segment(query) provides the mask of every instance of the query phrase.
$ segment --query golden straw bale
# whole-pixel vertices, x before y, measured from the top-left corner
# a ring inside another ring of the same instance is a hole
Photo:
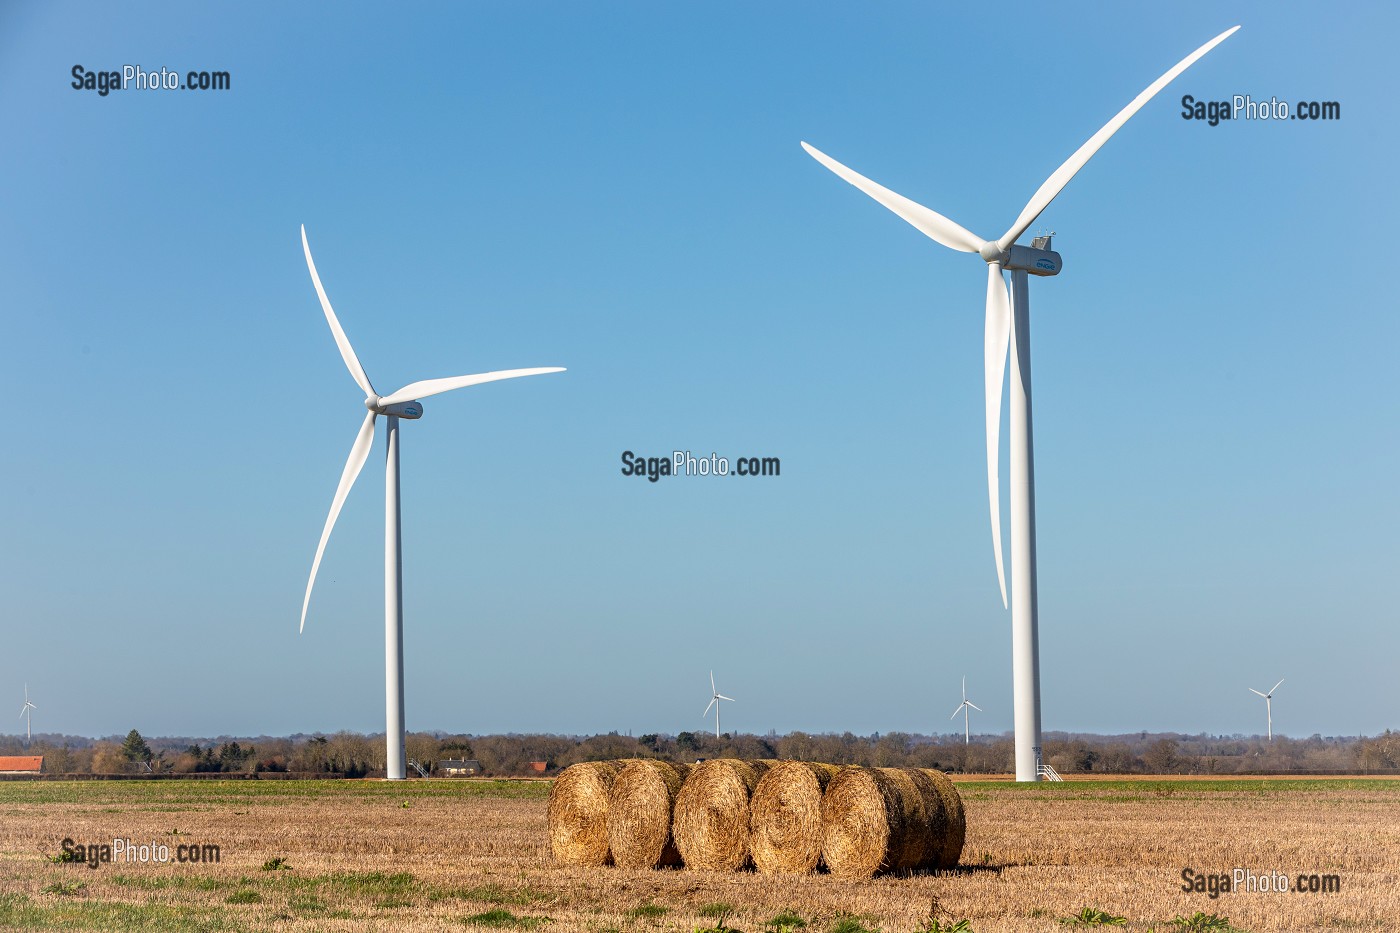
[[[925,868],[936,862],[943,850],[947,826],[943,801],[933,780],[920,769],[852,767],[844,768],[830,782],[822,801],[823,859],[833,875],[850,878],[867,878],[877,873],[898,872]]]
[[[547,813],[550,844],[554,857],[559,864],[571,866],[599,866],[611,864],[607,825],[607,815],[611,786],[624,763],[619,761],[580,762],[564,770],[553,782],[550,790]]]
[[[932,769],[920,769],[925,771],[928,777],[933,783],[942,801],[947,826],[941,851],[931,867],[946,869],[957,867],[966,837],[966,821],[964,808],[959,794],[954,784],[943,772]]]
[[[608,837],[614,864],[624,868],[651,868],[681,864],[681,858],[672,838],[672,821],[676,798],[691,767],[648,759],[635,759],[626,762],[615,778],[610,792],[607,822]]]
[[[775,761],[765,760],[712,759],[696,765],[686,778],[676,801],[672,831],[676,845],[686,867],[709,871],[736,871],[749,861],[750,798],[761,777]]]
[[[760,779],[750,800],[750,847],[753,863],[763,873],[808,873],[816,868],[820,859],[822,843],[821,800],[830,780],[840,769],[836,765],[806,762],[786,761],[772,765]]]

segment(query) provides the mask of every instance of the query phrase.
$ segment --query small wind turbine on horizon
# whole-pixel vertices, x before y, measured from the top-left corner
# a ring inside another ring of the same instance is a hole
[[[1273,694],[1285,680],[1281,679],[1266,693],[1261,692],[1252,688],[1247,688],[1252,692],[1266,700],[1266,714],[1268,718],[1268,741],[1272,741],[1271,703],[1271,699]]]
[[[702,716],[707,715],[712,706],[715,710],[716,721],[715,726],[715,738],[721,738],[719,701],[727,701],[734,702],[733,698],[728,697],[718,693],[715,683],[713,672],[711,670],[710,675],[712,691],[710,702],[707,706]]]
[[[979,712],[984,711],[969,700],[966,693],[966,679],[964,675],[962,679],[962,702],[958,708],[954,710],[950,716],[950,720],[956,717],[959,711],[963,713],[965,721],[965,745],[970,743],[969,708],[978,710]]]
[[[26,746],[29,745],[31,738],[31,721],[30,712],[38,707],[31,702],[28,694],[26,682],[24,690],[25,700],[18,717],[26,719]]]
[[[388,780],[405,780],[406,773],[402,622],[403,617],[399,453],[399,420],[417,420],[424,414],[421,399],[456,389],[506,379],[565,371],[562,367],[517,369],[413,382],[386,396],[378,395],[370,382],[332,308],[313,261],[303,225],[301,239],[308,270],[328,324],[346,366],[355,382],[366,394],[363,406],[368,409],[346,462],[317,547],[305,593],[299,631],[304,630],[311,595],[326,545],[345,501],[367,459],[374,440],[376,418],[386,416],[386,504],[385,557],[386,691],[386,770]]]

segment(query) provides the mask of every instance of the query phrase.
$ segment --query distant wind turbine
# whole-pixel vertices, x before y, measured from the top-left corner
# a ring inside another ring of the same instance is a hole
[[[732,698],[719,694],[715,685],[713,670],[710,673],[712,692],[710,703],[706,708],[702,716],[707,715],[712,707],[714,708],[716,717],[715,734],[716,738],[721,738],[719,701],[734,701]]]
[[[1266,693],[1263,693],[1252,688],[1247,688],[1252,692],[1266,700],[1266,714],[1268,718],[1268,740],[1272,741],[1271,706],[1271,699],[1273,694],[1284,681],[1283,678]]]
[[[965,745],[970,743],[969,708],[978,710],[980,712],[981,708],[972,703],[967,697],[966,690],[966,679],[964,675],[962,679],[962,702],[958,708],[954,710],[949,719],[955,718],[958,712],[962,712],[965,720]]]
[[[366,462],[374,440],[376,419],[381,415],[386,417],[386,523],[385,546],[386,694],[386,768],[388,780],[406,779],[402,625],[402,566],[400,505],[399,442],[400,420],[417,420],[424,414],[420,399],[456,389],[506,379],[565,371],[560,367],[517,369],[473,375],[432,379],[411,383],[385,397],[376,394],[332,308],[313,261],[303,225],[301,237],[307,267],[330,330],[351,377],[366,394],[364,405],[367,411],[347,459],[314,557],[305,593],[299,630],[304,629],[313,588],[326,545],[348,494]]]
[[[25,700],[19,715],[26,720],[26,746],[28,746],[31,738],[31,731],[30,712],[38,707],[30,701],[27,690],[27,682],[25,685]]]

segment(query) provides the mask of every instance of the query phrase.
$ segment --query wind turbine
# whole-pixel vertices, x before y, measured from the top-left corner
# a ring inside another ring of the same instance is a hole
[[[1268,741],[1272,741],[1271,712],[1271,699],[1273,694],[1284,681],[1283,678],[1266,693],[1263,693],[1252,688],[1247,688],[1252,692],[1266,700],[1266,713],[1268,720]]]
[[[377,416],[386,415],[385,647],[386,653],[386,763],[388,780],[403,780],[406,776],[402,625],[402,573],[399,461],[399,419],[421,419],[424,410],[419,399],[456,389],[506,379],[565,371],[560,367],[517,369],[413,382],[382,398],[375,392],[333,310],[320,279],[302,225],[301,238],[307,265],[325,316],[342,358],[356,384],[367,394],[364,405],[368,410],[347,459],[316,551],[305,594],[299,631],[304,630],[311,594],[325,547],[343,505],[366,461],[373,441]]]
[[[955,718],[958,712],[962,712],[965,720],[965,745],[970,743],[969,708],[978,710],[980,712],[981,708],[972,703],[967,697],[966,693],[965,676],[962,679],[962,702],[958,708],[954,710],[949,719]]]
[[[1009,348],[1012,379],[1010,410],[1010,471],[1013,675],[1017,781],[1038,781],[1041,762],[1041,719],[1039,689],[1038,632],[1028,275],[1055,276],[1062,269],[1061,255],[1051,250],[1051,235],[1035,238],[1029,248],[1015,243],[1064,187],[1116,131],[1166,85],[1238,29],[1238,25],[1211,39],[1153,82],[1066,160],[1037,190],[1008,230],[999,239],[985,240],[942,215],[881,186],[803,142],[802,147],[819,162],[932,239],[952,249],[977,254],[988,266],[984,339],[984,378],[988,488],[994,559],[1004,607],[1008,604],[1002,554],[998,471],[1001,399]],[[1004,270],[1012,272],[1010,297],[1003,274]]]
[[[24,703],[18,717],[26,719],[26,748],[29,744],[31,739],[31,721],[30,712],[38,707],[30,701],[27,690],[27,682],[24,689],[25,697]]]
[[[702,713],[702,717],[708,714],[711,708],[714,707],[716,716],[715,735],[717,739],[721,737],[720,722],[720,716],[719,701],[734,701],[732,698],[719,694],[716,688],[712,670],[710,676],[712,688],[712,694],[710,702]]]

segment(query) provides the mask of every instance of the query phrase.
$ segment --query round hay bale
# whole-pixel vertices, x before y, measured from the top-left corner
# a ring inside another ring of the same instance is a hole
[[[608,840],[615,865],[625,868],[652,868],[682,864],[672,837],[672,823],[675,801],[691,766],[646,759],[636,759],[626,762],[615,778],[610,792],[607,821]]]
[[[676,846],[685,865],[690,868],[709,871],[735,871],[747,864],[750,853],[750,798],[761,777],[776,762],[766,760],[712,759],[696,765],[687,777],[676,799],[672,831]]]
[[[820,859],[823,837],[821,815],[821,801],[830,780],[840,769],[836,765],[806,762],[784,761],[772,765],[760,779],[750,800],[750,848],[753,861],[759,871],[770,874],[789,873],[805,874],[815,870]]]
[[[551,848],[557,863],[570,866],[603,866],[611,863],[607,825],[609,794],[615,778],[624,765],[621,761],[580,762],[564,770],[552,783],[548,801],[548,829]]]
[[[935,788],[941,799],[947,826],[944,837],[944,842],[937,857],[929,866],[941,869],[949,869],[958,866],[966,835],[966,823],[965,812],[960,796],[954,784],[945,773],[932,769],[922,769],[933,783]]]
[[[921,839],[911,839],[906,854],[906,867],[913,869],[931,869],[941,867],[949,840],[950,828],[950,814],[937,780],[941,773],[931,769],[906,768],[901,770],[916,787],[922,806],[922,826]]]
[[[942,852],[947,823],[942,801],[933,781],[919,769],[852,767],[844,768],[830,782],[822,802],[823,858],[832,874],[848,878],[867,878],[879,872],[898,872],[928,867]]]
[[[919,769],[909,768],[884,769],[889,779],[897,786],[899,796],[906,806],[906,829],[901,838],[901,850],[892,870],[903,871],[925,868],[936,863],[941,854],[947,827],[941,798],[933,781]]]

